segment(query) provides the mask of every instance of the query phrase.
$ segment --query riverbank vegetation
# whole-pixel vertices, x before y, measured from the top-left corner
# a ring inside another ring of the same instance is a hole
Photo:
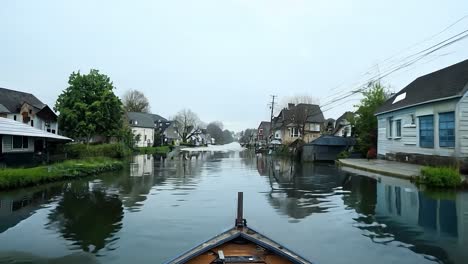
[[[10,168],[0,169],[0,189],[11,189],[36,185],[59,180],[81,177],[98,174],[99,173],[117,170],[123,168],[123,161],[100,157],[94,157],[96,158],[91,158],[76,160],[68,160],[63,162],[30,168]]]
[[[170,152],[171,150],[169,146],[160,146],[156,147],[140,147],[137,152],[140,154],[166,154]]]
[[[356,105],[357,109],[354,118],[351,118],[351,123],[354,128],[353,133],[357,140],[357,144],[356,149],[364,156],[368,158],[375,158],[377,155],[373,155],[377,147],[377,126],[378,128],[377,119],[374,115],[377,109],[385,102],[389,95],[388,88],[383,85],[379,82],[372,82],[374,83],[369,83],[367,88],[362,91],[363,97],[358,105]]]
[[[64,146],[64,152],[67,153],[68,158],[74,159],[78,159],[92,157],[102,157],[113,158],[118,159],[126,157],[131,155],[133,151],[126,144],[120,143],[113,143],[111,144],[68,144]]]
[[[421,169],[422,176],[419,181],[419,182],[424,184],[430,187],[447,188],[452,188],[459,187],[462,183],[461,176],[458,168],[450,167],[434,167],[426,166]]]

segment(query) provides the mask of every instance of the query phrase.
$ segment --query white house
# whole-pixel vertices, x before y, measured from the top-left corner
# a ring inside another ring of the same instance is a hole
[[[8,89],[4,88],[0,88],[0,117],[11,119],[31,126],[32,127],[49,132],[54,134],[58,134],[57,116],[51,109],[51,108],[42,102],[32,94]]]
[[[334,128],[333,133],[334,136],[347,137],[351,137],[352,133],[352,127],[350,121],[350,117],[351,119],[354,114],[351,112],[346,112],[336,120]]]
[[[468,59],[461,62],[418,78],[389,99],[377,110],[376,114],[378,121],[378,156],[387,158],[420,163],[426,163],[429,158],[431,163],[438,161],[452,162],[458,159],[468,157]]]
[[[29,125],[6,118],[0,117],[0,157],[3,158],[12,154],[32,154],[36,152],[44,152],[47,147],[47,143],[55,141],[56,142],[67,142],[72,140],[69,138],[65,137],[32,127]]]
[[[155,139],[155,134],[156,130],[163,126],[167,121],[166,119],[160,116],[155,114],[136,112],[127,112],[127,119],[134,135],[138,139],[135,144],[138,147],[142,147],[153,146]]]

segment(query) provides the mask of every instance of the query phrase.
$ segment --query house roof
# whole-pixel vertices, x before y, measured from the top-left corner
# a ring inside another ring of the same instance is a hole
[[[269,129],[270,127],[270,122],[266,121],[262,121],[259,126],[259,128]]]
[[[389,99],[376,111],[376,115],[377,115],[429,102],[449,99],[463,96],[468,83],[468,60],[466,60],[423,76],[419,77]]]
[[[355,143],[355,139],[353,138],[349,138],[334,136],[328,135],[324,135],[305,145],[317,145],[336,146],[343,146],[354,145]]]
[[[0,104],[5,108],[11,113],[17,113],[25,102],[36,108],[41,109],[46,105],[32,94],[24,92],[17,91],[0,87]]]
[[[349,118],[355,115],[353,114],[355,113],[348,111],[344,113],[336,120],[335,124],[336,124],[334,129],[333,134],[337,132],[342,126],[343,128],[342,121],[349,121]]]
[[[0,113],[10,113],[10,112],[4,105],[0,104]]]
[[[305,113],[307,116],[307,122],[314,123],[324,123],[325,119],[319,105],[311,104],[298,104],[294,106],[291,106],[293,107],[283,109],[280,114],[281,115],[283,116],[283,120],[287,123],[295,122],[294,121],[295,118],[298,113],[300,114]]]
[[[0,134],[4,135],[27,136],[34,137],[45,138],[64,141],[72,141],[72,139],[62,136],[48,132],[32,127],[29,125],[10,119],[0,117]]]
[[[128,120],[137,121],[136,123],[132,121],[132,125],[131,123],[130,126],[135,127],[154,128],[156,123],[157,124],[160,120],[161,122],[165,122],[168,120],[156,114],[145,113],[139,112],[127,112],[127,118]]]

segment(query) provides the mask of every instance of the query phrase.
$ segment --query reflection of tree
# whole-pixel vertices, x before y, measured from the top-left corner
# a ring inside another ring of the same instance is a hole
[[[104,248],[108,244],[112,244],[114,234],[122,228],[123,210],[122,204],[117,195],[111,195],[100,189],[94,190],[90,190],[90,184],[87,182],[73,182],[63,191],[63,196],[56,207],[49,216],[50,221],[49,225],[58,229],[62,234],[65,239],[73,241],[73,244],[85,251],[95,253]]]

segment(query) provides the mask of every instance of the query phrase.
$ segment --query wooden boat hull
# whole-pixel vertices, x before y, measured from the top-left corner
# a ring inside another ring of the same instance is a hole
[[[166,263],[167,264],[200,264],[223,263],[235,263],[242,264],[253,263],[276,264],[310,264],[311,262],[288,249],[282,246],[278,243],[264,236],[250,228],[243,227],[241,228],[233,228],[193,248],[185,253]]]

